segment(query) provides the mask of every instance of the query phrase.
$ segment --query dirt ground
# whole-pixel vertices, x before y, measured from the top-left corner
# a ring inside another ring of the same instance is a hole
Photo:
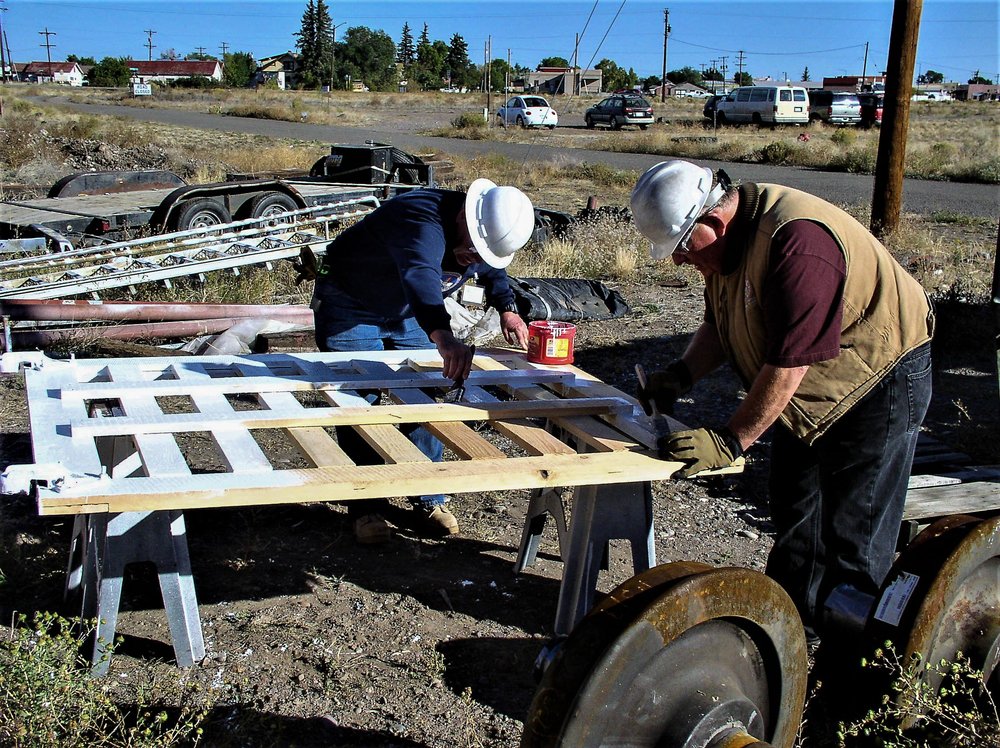
[[[553,526],[547,529],[537,565],[517,577],[513,572],[528,492],[455,495],[450,506],[463,524],[460,536],[441,541],[424,540],[402,527],[385,547],[361,547],[353,539],[344,508],[335,504],[189,512],[185,515],[208,656],[189,671],[176,668],[153,569],[136,566],[127,575],[118,630],[124,639],[111,663],[109,680],[125,704],[152,693],[167,704],[177,703],[184,684],[199,684],[199,698],[212,705],[205,726],[205,746],[508,746],[517,744],[535,686],[532,663],[552,632],[561,568]],[[655,486],[655,525],[658,561],[695,560],[718,566],[763,567],[771,538],[765,498],[766,447],[756,446],[745,475],[704,481],[664,482]],[[926,431],[986,464],[1000,462],[996,380],[985,308],[942,308],[936,355],[936,392]],[[576,364],[625,391],[634,390],[634,361],[654,369],[678,355],[700,317],[700,288],[633,284],[619,287],[634,311],[620,320],[579,324]],[[0,504],[0,615],[60,608],[70,521],[37,517],[27,497],[14,497]],[[692,424],[720,422],[738,400],[738,385],[725,371],[704,382],[678,408],[677,417]],[[29,462],[31,454],[19,380],[6,378],[0,385],[6,415],[0,436],[0,465]],[[605,592],[631,575],[626,546],[616,548],[598,586]]]
[[[187,671],[176,668],[154,570],[140,565],[128,569],[118,626],[122,638],[106,678],[123,704],[153,700],[174,707],[190,684],[199,687],[195,698],[208,706],[203,746],[364,746],[501,748],[518,744],[534,691],[533,662],[552,632],[562,567],[553,526],[547,527],[537,564],[519,576],[513,572],[529,492],[458,494],[449,505],[461,522],[461,534],[446,540],[423,540],[405,527],[405,500],[396,500],[399,528],[390,544],[373,548],[356,544],[343,505],[323,504],[186,512],[188,538],[207,651],[205,660]],[[767,444],[751,449],[747,471],[740,476],[654,485],[656,547],[659,563],[685,560],[762,570],[773,535],[766,504]],[[1000,416],[992,319],[986,306],[955,303],[940,307],[935,352],[935,393],[925,432],[982,464],[1000,464]],[[661,282],[652,272],[640,272],[632,283],[610,283],[630,302],[632,313],[618,320],[580,322],[576,340],[576,365],[628,393],[635,392],[634,363],[656,370],[680,354],[701,318],[701,285]],[[71,521],[39,517],[27,496],[0,500],[0,620],[39,610],[62,610],[62,596]],[[0,379],[0,467],[32,461],[23,385],[17,377]],[[677,418],[692,425],[723,423],[741,395],[736,379],[725,370],[704,381],[678,405]],[[598,587],[604,593],[632,575],[627,545],[616,544]],[[812,726],[811,748],[834,744],[827,726]],[[995,240],[995,226],[981,229],[988,244]]]

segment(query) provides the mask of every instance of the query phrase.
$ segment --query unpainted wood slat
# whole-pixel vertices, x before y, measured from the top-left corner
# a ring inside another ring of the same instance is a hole
[[[316,467],[322,467],[354,464],[327,431],[320,427],[286,428],[289,436],[301,450],[308,460]],[[260,400],[265,406],[276,410],[302,408],[301,404],[289,393],[285,392],[260,393]]]
[[[77,493],[71,485],[58,492],[41,490],[39,504],[41,514],[68,514],[109,511],[113,512],[291,503],[453,493],[461,493],[617,483],[632,483],[669,478],[683,463],[662,461],[645,451],[538,456],[492,460],[432,462],[282,470],[256,476],[235,473],[196,475],[184,480],[148,478],[93,483]]]
[[[430,423],[425,425],[428,431],[439,439],[459,456],[465,459],[502,459],[506,457],[504,453],[464,423]],[[389,389],[389,397],[399,403],[412,405],[434,403],[433,398],[418,389],[405,388],[400,390]],[[358,362],[357,366],[362,373],[373,375],[382,374],[382,367],[387,368],[385,364],[374,364]]]
[[[988,512],[1000,510],[1000,481],[976,481],[964,483],[911,490],[907,493],[903,519],[917,519],[955,514]]]

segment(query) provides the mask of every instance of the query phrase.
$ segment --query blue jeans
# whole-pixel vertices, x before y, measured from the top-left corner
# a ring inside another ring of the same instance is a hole
[[[875,595],[891,567],[900,529],[908,482],[920,426],[926,414],[931,394],[931,366],[930,343],[905,355],[877,386],[809,446],[781,425],[775,429],[772,445],[769,488],[771,514],[776,527],[775,541],[767,562],[766,574],[781,584],[798,607],[808,634],[820,634],[822,606],[832,588],[845,582],[864,592]]]
[[[316,283],[312,304],[315,322],[315,340],[319,350],[344,352],[419,349],[435,348],[429,338],[413,317],[393,319],[376,315],[363,308],[359,302],[330,282],[320,280]],[[382,460],[355,430],[349,427],[337,427],[336,432],[339,445],[358,465],[381,464]],[[400,431],[422,452],[434,462],[442,461],[443,444],[423,427],[415,424],[400,426]],[[427,508],[445,504],[445,496],[438,494],[410,498],[412,505]],[[368,502],[358,501],[349,503],[353,513],[365,513],[374,506]],[[371,404],[376,401],[378,395],[371,394],[366,397]]]

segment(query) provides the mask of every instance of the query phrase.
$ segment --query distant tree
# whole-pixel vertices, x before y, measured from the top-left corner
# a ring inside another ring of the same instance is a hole
[[[245,52],[237,52],[224,54],[223,82],[228,86],[235,87],[245,87],[250,85],[256,70],[256,64],[252,55]]]
[[[631,71],[626,71],[620,67],[612,60],[605,58],[598,63],[596,67],[602,71],[603,87],[604,91],[613,91],[632,87],[638,81],[631,81],[635,74]]]
[[[75,62],[81,65],[93,65],[97,64],[95,57],[80,57],[74,54],[72,54],[67,56],[66,61],[69,62]]]
[[[307,88],[318,88],[333,77],[332,65],[333,59],[333,27],[326,0],[309,0],[301,20],[300,30],[295,34],[300,55],[302,85]]]
[[[427,30],[426,26],[417,47],[417,61],[411,74],[411,78],[415,80],[422,90],[436,90],[442,87],[442,81],[446,78],[447,66],[448,46],[443,41],[437,40],[431,42],[427,36]]]
[[[398,43],[396,61],[402,65],[405,71],[416,61],[416,52],[411,31],[408,23],[404,23],[399,44]]]
[[[968,84],[972,85],[976,84],[980,84],[991,85],[993,81],[980,75],[980,71],[978,69],[968,81]]]
[[[945,78],[944,74],[929,69],[924,73],[918,77],[917,82],[920,84],[938,84],[943,83]]]
[[[675,84],[688,83],[697,85],[701,85],[703,79],[701,73],[697,70],[689,66],[686,66],[680,69],[667,72],[667,80]]]
[[[556,56],[543,58],[538,64],[539,69],[545,67],[554,67],[569,68],[570,65],[569,61],[562,57]]]
[[[374,31],[366,27],[353,27],[348,29],[342,44],[338,42],[336,55],[339,75],[350,75],[353,81],[363,81],[372,91],[389,91],[397,89],[398,81],[396,65],[396,46],[390,36],[383,31]]]
[[[217,57],[206,53],[196,52],[188,54],[185,58],[186,60],[205,61],[210,61],[219,59]]]
[[[653,75],[654,76],[649,76],[642,80],[641,84],[644,90],[651,90],[659,86],[662,82],[660,77]],[[669,74],[668,77],[669,80]]]
[[[802,72],[801,81],[810,81],[810,74],[808,66],[806,66]]]
[[[715,67],[711,67],[704,71],[703,76],[704,80],[709,81],[720,81],[724,80],[722,73]]]
[[[174,61],[182,59],[181,55],[172,47],[166,49],[160,53],[159,58],[161,60],[170,61]]]
[[[446,64],[451,76],[452,85],[467,88],[474,88],[478,85],[480,77],[479,71],[470,61],[468,55],[468,46],[461,34],[455,33],[448,44],[449,51],[446,60]]]
[[[514,77],[513,68],[504,60],[499,58],[492,61],[490,65],[490,76],[491,90],[495,92],[503,92],[507,78],[507,74],[510,73],[510,80],[513,81]]]
[[[124,58],[106,57],[94,65],[88,73],[87,78],[90,85],[98,87],[106,87],[127,86],[130,81],[130,73],[128,61]]]
[[[734,75],[734,81],[735,85],[742,86],[746,86],[753,85],[753,78],[749,72],[742,72]]]

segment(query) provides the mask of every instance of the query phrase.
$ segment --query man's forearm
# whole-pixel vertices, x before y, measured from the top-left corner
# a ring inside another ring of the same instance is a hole
[[[743,449],[749,448],[778,418],[791,399],[809,368],[808,366],[785,368],[765,365],[755,379],[747,396],[732,416],[727,426],[740,442]]]
[[[695,333],[683,354],[682,359],[690,372],[692,381],[695,382],[715,370],[726,361],[726,356],[715,326],[707,323],[702,323]]]

